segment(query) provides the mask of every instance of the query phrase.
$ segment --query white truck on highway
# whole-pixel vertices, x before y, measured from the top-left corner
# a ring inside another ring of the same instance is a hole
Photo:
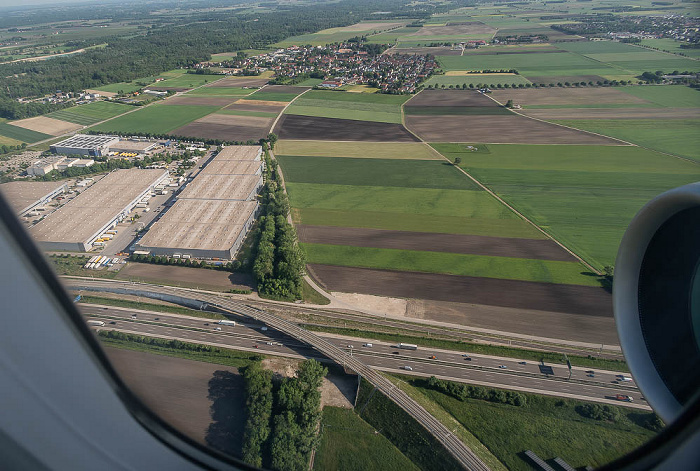
[[[96,320],[92,320],[92,319],[87,321],[87,324],[91,326],[104,326],[105,324],[105,322],[104,321]]]
[[[411,350],[417,350],[418,346],[414,344],[399,343],[396,348]]]
[[[236,326],[236,322],[235,321],[227,320],[220,320],[219,319],[218,324],[223,325],[232,326]]]

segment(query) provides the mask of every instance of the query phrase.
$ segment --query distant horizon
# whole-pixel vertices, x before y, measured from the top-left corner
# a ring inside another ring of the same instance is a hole
[[[30,7],[34,6],[49,5],[71,4],[92,3],[110,3],[117,0],[100,0],[96,1],[92,0],[0,0],[0,8],[19,7],[26,6]]]

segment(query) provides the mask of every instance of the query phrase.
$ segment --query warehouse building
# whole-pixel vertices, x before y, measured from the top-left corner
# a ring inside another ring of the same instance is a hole
[[[30,212],[36,208],[41,208],[46,204],[56,197],[68,191],[67,183],[49,182],[11,182],[0,185],[0,191],[7,200],[17,215],[23,215]]]
[[[154,255],[162,255],[189,258],[207,259],[211,258],[232,259],[242,244],[255,219],[258,203],[253,201],[179,199],[158,222],[153,225],[137,244],[138,250],[147,251]]]
[[[155,142],[142,140],[121,140],[115,144],[109,146],[109,152],[122,153],[127,153],[148,154],[159,145]]]
[[[153,188],[168,178],[168,170],[145,170],[134,168],[126,170],[116,170],[99,180],[72,200],[30,228],[30,233],[42,249],[49,251],[70,251],[83,252],[91,249],[93,243],[99,236],[125,218],[144,196],[148,195]]]
[[[252,225],[258,212],[257,196],[263,184],[261,155],[263,150],[258,146],[231,146],[223,149],[180,193],[177,201],[147,232],[136,245],[137,249],[154,254],[178,257],[208,259],[212,258],[231,259],[235,256]]]
[[[109,148],[119,142],[119,136],[99,135],[91,135],[77,134],[65,140],[50,146],[51,151],[57,154],[62,154],[71,155],[75,154],[96,157],[106,156],[109,152]]]

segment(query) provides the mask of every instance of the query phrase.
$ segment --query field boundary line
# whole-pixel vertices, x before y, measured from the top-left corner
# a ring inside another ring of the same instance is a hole
[[[311,90],[313,88],[309,88],[297,96],[289,102],[287,104],[280,112],[272,124],[269,133],[272,133],[278,122],[288,107],[294,103],[297,99]],[[266,84],[265,86],[261,87],[261,89],[268,85]],[[286,193],[286,189],[285,187],[285,191]],[[273,157],[274,159],[274,154]],[[280,173],[281,175],[281,170]]]
[[[528,223],[579,261],[583,265],[594,273],[600,276],[603,274],[587,262],[581,257],[568,248],[554,237],[515,208],[509,204],[494,192],[458,165],[453,166],[465,175],[482,189],[522,219]],[[440,154],[446,162],[452,163],[447,157],[442,154]],[[418,136],[417,137],[428,145],[430,145]],[[495,99],[491,98],[494,102],[498,103]],[[403,104],[402,106],[402,117],[403,115]],[[411,97],[406,103],[412,99]],[[417,93],[414,97],[418,95]]]

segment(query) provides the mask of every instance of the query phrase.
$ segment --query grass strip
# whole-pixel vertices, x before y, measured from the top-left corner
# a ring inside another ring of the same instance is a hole
[[[303,279],[302,282],[302,298],[305,302],[313,304],[322,305],[326,305],[330,304],[330,300],[322,294],[314,289],[307,281]]]
[[[88,296],[82,295],[80,302],[87,303],[120,307],[158,312],[180,314],[195,317],[213,319],[227,319],[227,317],[217,313],[190,309],[185,307],[161,305],[128,300],[117,299],[94,296]]]
[[[343,335],[365,339],[369,338],[382,341],[411,343],[426,347],[434,347],[449,350],[453,350],[472,353],[535,361],[543,361],[548,363],[566,365],[563,355],[557,353],[515,348],[511,347],[470,342],[428,338],[424,336],[416,336],[347,328],[300,324],[304,328],[308,330]],[[597,358],[590,355],[585,357],[583,356],[567,355],[573,366],[596,368],[606,370],[628,372],[629,370],[625,362],[620,360]]]
[[[101,343],[105,346],[168,356],[215,364],[240,368],[261,360],[265,357],[260,355],[204,345],[185,342],[177,340],[169,340],[108,330],[100,330],[97,335]]]

